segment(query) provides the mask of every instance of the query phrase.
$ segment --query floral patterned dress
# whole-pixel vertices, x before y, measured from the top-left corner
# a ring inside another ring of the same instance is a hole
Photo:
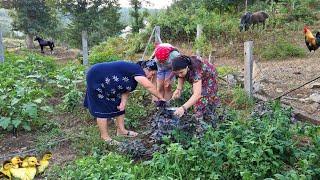
[[[209,116],[214,114],[215,109],[220,102],[220,100],[217,96],[218,87],[217,80],[217,72],[215,66],[207,61],[203,61],[194,57],[191,57],[192,61],[192,65],[185,78],[185,80],[192,84],[198,80],[202,80],[202,90],[201,94],[202,96],[194,106],[195,114],[197,118],[200,118],[205,116]]]
[[[103,63],[99,63],[92,66],[88,72],[86,79],[87,83],[87,87],[86,94],[84,102],[84,106],[89,109],[91,115],[95,117],[104,118],[108,118],[115,117],[121,115],[125,113],[125,111],[119,111],[116,107],[120,105],[121,99],[121,95],[126,92],[134,91],[137,85],[137,81],[133,78],[136,76],[145,76],[143,69],[138,65],[133,63],[122,61],[115,61],[117,62]]]

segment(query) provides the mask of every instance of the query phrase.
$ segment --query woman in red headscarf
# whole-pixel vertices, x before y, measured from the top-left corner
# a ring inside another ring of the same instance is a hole
[[[156,47],[153,55],[156,61],[158,67],[157,76],[157,89],[163,97],[167,100],[171,99],[172,93],[172,86],[171,86],[174,75],[172,73],[172,66],[171,68],[172,59],[180,55],[179,51],[173,46],[170,44],[166,43],[163,43],[156,45]]]

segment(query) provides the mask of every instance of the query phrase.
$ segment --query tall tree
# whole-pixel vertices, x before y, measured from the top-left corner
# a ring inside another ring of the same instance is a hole
[[[131,5],[133,10],[130,11],[130,15],[131,15],[133,19],[132,26],[132,31],[133,33],[137,33],[140,31],[138,30],[144,27],[143,19],[144,19],[142,12],[141,14],[140,12],[141,7],[142,9],[142,2],[139,0],[130,0],[130,5]]]
[[[38,34],[45,35],[50,34],[56,25],[57,25],[58,21],[56,17],[56,11],[48,6],[47,2],[51,1],[39,0],[3,0],[2,5],[6,8],[14,9],[13,13],[10,13],[10,15],[13,19],[12,26],[14,30],[20,31],[26,34],[26,43],[28,48],[33,48],[33,36]]]
[[[69,42],[74,46],[79,47],[81,44],[81,32],[86,31],[88,35],[89,39],[89,44],[94,45],[102,41],[111,36],[118,34],[123,27],[119,20],[120,18],[119,8],[118,0],[60,0],[60,6],[64,11],[69,14],[71,18],[71,22],[68,28],[68,38]]]

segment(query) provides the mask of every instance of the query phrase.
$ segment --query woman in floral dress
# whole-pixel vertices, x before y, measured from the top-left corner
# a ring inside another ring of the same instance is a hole
[[[214,111],[216,107],[219,103],[219,99],[217,96],[218,87],[216,77],[217,79],[217,72],[215,66],[207,61],[203,61],[199,59],[194,56],[190,57],[181,55],[172,60],[172,69],[174,73],[178,78],[178,84],[176,89],[173,94],[173,99],[179,98],[183,89],[184,82],[186,81],[192,84],[192,89],[193,93],[189,100],[176,110],[175,114],[180,117],[192,106],[194,107],[195,114],[197,118],[202,119],[207,116],[214,115]]]

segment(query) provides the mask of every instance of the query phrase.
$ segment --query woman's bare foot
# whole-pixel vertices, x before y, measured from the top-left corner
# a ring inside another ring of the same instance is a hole
[[[117,134],[117,136],[130,137],[135,137],[139,134],[136,132],[127,130],[123,131],[120,132],[118,129]]]

